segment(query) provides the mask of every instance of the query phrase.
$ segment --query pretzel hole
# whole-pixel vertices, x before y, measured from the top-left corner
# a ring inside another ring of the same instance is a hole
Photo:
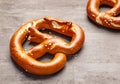
[[[35,43],[27,41],[27,39],[26,39],[23,44],[23,48],[26,50],[28,50],[38,44],[36,43]]]
[[[54,56],[48,53],[46,53],[46,54],[36,60],[43,62],[47,62],[51,61],[54,57]]]
[[[71,41],[71,37],[64,35],[54,31],[47,29],[43,28],[42,30],[39,30],[40,32],[49,34],[50,35],[54,37],[55,38],[62,38],[63,39],[68,43]]]
[[[105,12],[111,9],[112,7],[108,5],[100,5],[99,10],[101,12]]]

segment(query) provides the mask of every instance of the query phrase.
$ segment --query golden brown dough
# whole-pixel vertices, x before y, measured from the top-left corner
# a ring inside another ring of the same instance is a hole
[[[66,56],[69,54],[73,54],[77,52],[82,46],[84,42],[84,32],[81,27],[71,22],[67,22],[57,19],[52,18],[50,17],[46,17],[48,18],[37,19],[39,20],[34,20],[30,21],[19,28],[13,35],[10,41],[10,49],[12,56],[12,57],[18,65],[19,65],[26,71],[33,74],[40,75],[46,75],[53,74],[57,72],[63,68],[66,62]],[[49,29],[65,35],[72,37],[72,39],[70,43],[66,43],[63,39],[57,38],[54,37],[48,34],[43,33],[38,30],[41,30],[42,28]],[[28,36],[28,40],[32,42],[39,43],[39,44],[27,51],[23,49],[22,45],[24,41],[26,38],[26,36]],[[54,58],[51,61],[47,62],[41,62],[37,60],[36,59],[44,55],[46,53],[55,54]]]
[[[90,19],[94,21],[96,23],[103,26],[114,29],[120,29],[120,17],[118,16],[120,12],[120,0],[88,0],[87,9],[87,13]],[[99,9],[100,6],[104,4],[105,5],[107,5],[113,7],[109,10],[105,12],[100,12]]]

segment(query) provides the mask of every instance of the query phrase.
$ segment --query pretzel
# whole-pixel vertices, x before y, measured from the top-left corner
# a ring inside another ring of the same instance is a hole
[[[68,22],[57,19],[55,19],[51,17],[45,17],[47,18],[43,18],[36,20],[34,20],[30,21],[19,28],[13,35],[10,41],[10,51],[12,55],[12,57],[16,63],[22,67],[25,71],[31,73],[31,74],[42,75],[48,75],[53,74],[57,72],[63,68],[66,62],[66,56],[76,53],[82,46],[84,42],[84,32],[81,27],[71,22]],[[42,33],[40,30],[44,29],[43,28],[55,31],[56,32],[66,35],[73,38],[72,39],[68,44],[64,39],[61,38],[58,38],[54,36],[49,35],[51,34]],[[42,57],[45,53],[55,54],[54,58],[51,61],[47,62],[41,62],[37,60],[38,58]],[[23,42],[27,39],[28,39],[28,41],[37,43],[37,45],[28,50],[25,50],[22,46]],[[26,38],[27,37],[29,38]]]
[[[120,29],[120,17],[118,16],[120,12],[120,0],[89,0],[87,6],[87,13],[90,19],[92,20],[96,23],[103,26],[114,29]],[[109,10],[104,12],[100,12],[99,10],[99,6],[101,6],[102,5],[107,5],[111,7],[113,7]]]

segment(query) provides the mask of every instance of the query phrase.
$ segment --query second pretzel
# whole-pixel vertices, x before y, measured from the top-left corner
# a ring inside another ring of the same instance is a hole
[[[120,17],[118,16],[120,13],[120,0],[89,0],[87,6],[87,12],[90,19],[91,19],[96,23],[103,26],[114,29],[119,29],[120,31]],[[112,7],[111,9],[105,12],[100,12],[99,7],[102,5],[106,5]]]

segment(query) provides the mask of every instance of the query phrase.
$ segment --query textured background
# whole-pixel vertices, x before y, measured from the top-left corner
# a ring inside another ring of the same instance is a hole
[[[86,12],[86,8],[87,0],[0,0],[0,84],[120,84],[120,31],[117,31],[104,28],[105,27],[98,26],[91,22],[88,18]],[[60,71],[60,72],[50,76],[37,76],[29,74],[25,72],[18,66],[12,61],[11,56],[9,50],[9,42],[10,38],[17,28],[26,22],[30,20],[44,17],[46,16],[51,16],[57,18],[58,18],[65,20],[74,22],[82,26],[84,30],[86,35],[86,39],[83,48],[77,53],[72,57],[68,59],[67,63],[64,69]]]

